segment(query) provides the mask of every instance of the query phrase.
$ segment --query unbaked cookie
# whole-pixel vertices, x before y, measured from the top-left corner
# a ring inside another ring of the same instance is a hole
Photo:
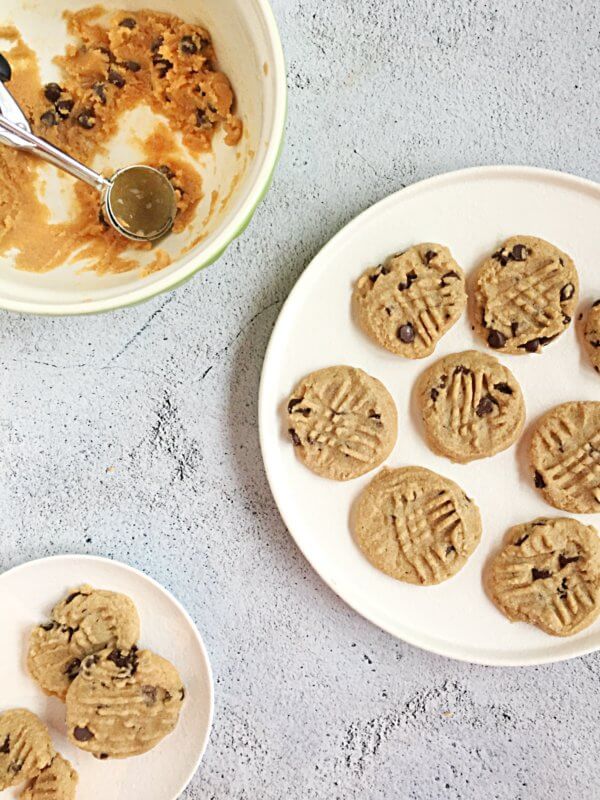
[[[572,635],[591,624],[600,612],[600,538],[596,529],[569,518],[539,519],[510,529],[506,544],[492,562],[488,583],[491,596],[498,607],[510,620],[528,622],[553,635],[560,636]]]
[[[49,765],[40,772],[20,795],[20,800],[75,800],[78,780],[78,775],[68,760],[57,754]]]
[[[367,270],[357,281],[353,295],[353,303],[357,319],[365,333],[378,344],[393,353],[412,359],[424,358],[433,352],[440,338],[453,326],[463,313],[467,299],[464,274],[447,248],[438,244],[424,243],[413,247],[403,253],[391,257],[382,265]]]
[[[515,442],[522,430],[525,419],[525,406],[521,390],[513,374],[494,357],[477,351],[469,351],[442,358],[428,369],[419,380],[418,397],[428,443],[435,452],[461,463],[491,456],[507,448]]]
[[[296,386],[287,403],[286,426],[297,455],[306,466],[318,475],[340,481],[356,478],[380,465],[393,449],[397,436],[397,412],[393,399],[382,383],[359,369],[346,366],[334,366],[311,373]]]
[[[398,469],[384,468],[369,484],[359,498],[354,524],[356,541],[366,557],[375,567],[396,579],[414,584],[427,585],[437,584],[455,575],[464,565],[479,543],[482,527],[478,508],[457,484],[429,470],[417,466]]]
[[[53,759],[55,752],[47,728],[36,715],[25,709],[13,709],[0,714],[0,791],[30,780],[37,776]]]
[[[108,647],[130,648],[139,638],[139,617],[134,604],[127,596],[114,592],[94,589],[90,586],[84,585],[70,591],[68,595],[53,608],[50,621],[35,628],[30,637],[28,656],[28,667],[31,674],[46,693],[64,699],[71,682],[77,675],[83,658]]]
[[[531,441],[531,461],[535,485],[542,493],[547,502],[559,509],[576,513],[600,513],[600,402],[566,402],[552,409],[538,422]]]
[[[512,354],[536,353],[566,330],[572,320],[578,300],[578,275],[574,264],[569,256],[548,242],[532,236],[517,236],[509,239],[481,266],[477,276],[474,307],[474,321],[476,328],[491,347]]]
[[[143,753],[151,749],[176,727],[184,697],[184,689],[178,671],[169,661],[147,650],[138,651],[135,647],[129,651],[107,650],[84,659],[80,672],[71,685],[66,697],[67,730],[70,741],[78,747],[91,753],[98,758],[125,758]]]
[[[585,341],[590,360],[596,372],[600,373],[600,299],[593,304],[588,313],[585,325],[584,334]]]

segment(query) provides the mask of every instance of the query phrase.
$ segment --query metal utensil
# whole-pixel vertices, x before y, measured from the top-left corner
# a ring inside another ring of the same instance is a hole
[[[177,210],[176,194],[168,178],[161,171],[145,165],[130,166],[119,170],[110,178],[106,178],[43,139],[33,134],[28,119],[5,85],[12,78],[10,63],[0,53],[0,142],[13,148],[31,153],[93,187],[101,193],[101,201],[105,220],[124,236],[135,241],[154,241],[163,237],[172,230]]]

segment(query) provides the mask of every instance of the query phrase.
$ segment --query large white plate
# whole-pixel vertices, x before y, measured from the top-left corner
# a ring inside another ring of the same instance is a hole
[[[484,167],[446,174],[409,187],[369,209],[338,234],[306,269],[284,306],[269,345],[262,375],[259,416],[262,452],[271,488],[287,527],[316,571],[350,606],[377,625],[401,639],[437,653],[472,662],[499,665],[526,665],[562,660],[600,648],[600,621],[571,639],[553,638],[524,623],[510,624],[487,598],[482,585],[482,568],[511,525],[542,515],[560,514],[543,502],[532,486],[527,467],[527,430],[520,444],[491,459],[460,466],[435,455],[425,446],[411,395],[416,378],[436,357],[470,348],[488,349],[472,332],[467,314],[442,340],[434,356],[414,363],[389,354],[370,342],[352,321],[350,301],[353,282],[365,268],[377,264],[390,254],[424,240],[447,244],[468,274],[506,237],[516,234],[538,235],[555,243],[575,258],[582,284],[582,307],[594,296],[600,297],[600,186],[566,174],[524,167]],[[282,403],[298,380],[311,370],[335,364],[356,365],[383,381],[397,401],[400,422],[397,446],[386,463],[393,466],[416,464],[428,467],[458,482],[480,506],[484,527],[483,541],[464,569],[453,579],[436,587],[426,588],[403,584],[380,573],[365,560],[354,543],[349,526],[350,506],[374,473],[341,485],[315,476],[296,459],[282,424]],[[528,412],[528,425],[551,406],[564,401],[600,399],[600,380],[584,359],[574,325],[540,356],[500,356],[523,386]],[[600,527],[599,514],[579,518]]]
[[[128,800],[135,795],[148,800],[174,800],[182,793],[198,766],[207,745],[213,713],[213,693],[211,669],[205,648],[193,621],[175,598],[149,577],[125,565],[106,559],[82,556],[59,556],[26,563],[0,575],[0,607],[2,611],[2,623],[0,627],[0,658],[2,681],[0,692],[0,711],[13,707],[25,707],[36,713],[48,724],[56,749],[71,761],[79,773],[78,800]],[[186,698],[177,728],[153,750],[139,757],[122,760],[100,761],[71,745],[66,737],[64,704],[57,699],[46,697],[28,674],[25,665],[27,638],[32,627],[46,620],[52,607],[68,589],[83,583],[125,593],[136,603],[141,619],[140,646],[151,649],[173,661],[180,673],[186,689]],[[22,787],[7,791],[7,797],[18,797]]]

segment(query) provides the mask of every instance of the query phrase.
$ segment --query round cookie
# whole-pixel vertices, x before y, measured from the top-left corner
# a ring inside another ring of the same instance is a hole
[[[78,673],[81,661],[84,657],[109,647],[120,647],[128,650],[139,638],[139,617],[134,604],[127,596],[114,592],[94,589],[90,586],[85,585],[74,589],[53,608],[50,621],[35,628],[30,635],[28,658],[28,669],[45,693],[64,699],[70,684]]]
[[[56,754],[51,763],[40,772],[20,795],[20,800],[75,800],[78,781],[78,775],[68,760],[64,759],[60,754]]]
[[[528,622],[555,636],[569,636],[590,625],[600,613],[600,537],[596,529],[569,518],[539,519],[517,526],[509,531],[505,545],[492,562],[488,576],[488,588],[493,600],[505,616],[512,621]]]
[[[431,366],[421,377],[418,384],[418,396],[426,437],[432,450],[458,463],[464,463],[491,456],[507,448],[514,443],[522,431],[525,419],[525,405],[520,387],[512,373],[492,356],[474,350],[442,358]]]
[[[0,714],[0,791],[30,780],[39,774],[53,759],[55,752],[47,728],[36,715],[25,709],[13,709]]]
[[[530,455],[535,485],[542,493],[546,501],[556,508],[574,513],[600,513],[600,402],[566,402],[552,409],[538,422],[531,440]]]
[[[84,659],[79,675],[70,686],[66,700],[67,726],[68,737],[73,744],[99,758],[125,758],[141,754],[151,749],[176,727],[185,694],[179,673],[169,661],[147,650],[138,651],[135,647],[128,651],[106,650]]]
[[[424,358],[433,352],[440,338],[453,326],[463,313],[467,299],[464,274],[447,248],[438,244],[424,243],[413,247],[403,253],[391,257],[382,265],[367,270],[357,281],[353,295],[353,305],[356,317],[363,331],[378,344],[393,353],[412,359]]]
[[[584,330],[584,339],[591,363],[596,372],[600,373],[600,299],[593,304],[588,313]]]
[[[579,284],[576,268],[569,256],[548,242],[532,236],[516,236],[507,240],[502,247],[483,263],[478,272],[475,289],[474,314],[475,327],[491,348],[512,354],[536,353],[566,330],[574,315],[578,300]]]
[[[286,426],[298,457],[307,467],[320,476],[340,481],[344,481],[358,477],[380,465],[392,451],[397,437],[397,412],[393,399],[382,383],[359,369],[346,366],[334,366],[311,373],[296,386],[287,403]]]
[[[376,568],[398,580],[421,585],[433,585],[449,579],[462,568],[479,543],[482,527],[478,508],[457,484],[429,470],[417,466],[398,469],[384,468],[365,489],[359,498],[354,523],[355,538],[364,555]]]

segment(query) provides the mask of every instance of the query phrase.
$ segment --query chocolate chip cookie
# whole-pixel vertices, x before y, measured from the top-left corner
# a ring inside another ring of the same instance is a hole
[[[527,622],[554,636],[569,636],[589,626],[600,614],[600,537],[596,529],[569,518],[539,519],[514,527],[509,532],[506,543],[491,564],[488,583],[491,596],[498,607],[510,620]]]
[[[600,373],[600,300],[596,300],[590,309],[587,315],[584,331],[584,338],[588,354],[591,362],[596,372]]]
[[[477,276],[474,307],[474,325],[491,348],[512,354],[538,353],[567,329],[571,322],[577,305],[579,286],[577,271],[571,258],[552,244],[533,236],[516,236],[507,240],[481,267]]]
[[[433,352],[440,338],[453,326],[463,313],[467,299],[464,274],[447,248],[438,244],[424,243],[413,247],[405,252],[390,257],[384,264],[367,270],[357,281],[353,295],[353,306],[356,317],[363,331],[378,344],[393,353],[412,359],[424,358]]]
[[[384,468],[369,484],[359,498],[354,523],[355,537],[358,545],[366,557],[376,568],[400,581],[427,586],[439,583],[452,577],[462,568],[479,543],[482,527],[478,507],[455,483],[429,470],[417,466],[398,469]]]
[[[36,715],[25,709],[13,709],[0,714],[0,791],[35,778],[52,760],[55,753],[47,728]]]
[[[534,484],[549,504],[559,509],[576,513],[600,513],[600,402],[567,402],[550,410],[538,423],[532,437],[530,454]]]
[[[144,753],[155,746],[175,728],[184,699],[184,688],[177,670],[169,661],[147,650],[138,650],[134,647],[127,651],[109,649],[84,658],[79,674],[70,685],[66,698],[67,730],[70,741],[79,748],[89,752],[99,759],[114,758],[126,758]]]
[[[470,351],[445,357],[433,364],[420,378],[417,389],[419,402],[427,440],[432,450],[460,464],[494,455],[512,445],[520,435],[525,421],[525,406],[521,389],[514,375],[493,356],[475,351]]]
[[[20,795],[20,800],[75,800],[78,781],[78,775],[68,760],[56,753],[51,763],[40,772]]]
[[[84,585],[70,591],[67,596],[54,607],[49,621],[35,628],[30,637],[28,656],[28,669],[45,693],[64,699],[71,682],[77,675],[82,661],[85,657],[108,647],[130,648],[139,638],[139,617],[134,604],[127,596],[114,592],[94,589],[90,586]]]
[[[286,411],[286,427],[297,456],[307,467],[320,476],[340,481],[356,478],[380,465],[393,449],[397,436],[397,412],[393,399],[382,383],[359,369],[346,366],[334,366],[311,373],[298,384],[288,399]]]

